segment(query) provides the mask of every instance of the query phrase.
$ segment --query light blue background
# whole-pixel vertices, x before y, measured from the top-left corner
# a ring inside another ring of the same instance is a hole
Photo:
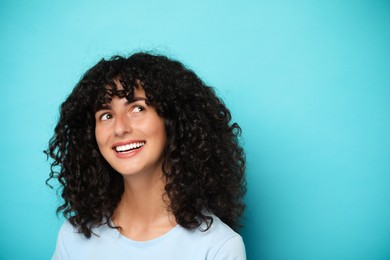
[[[43,153],[58,116],[58,107],[86,69],[103,57],[119,54],[128,54],[137,50],[154,50],[181,60],[200,75],[209,84],[215,86],[243,128],[243,141],[247,154],[247,177],[248,185],[246,223],[243,233],[249,259],[352,259],[390,259],[390,7],[389,1],[221,1],[196,0],[192,1],[57,1],[50,0],[34,1],[0,0],[0,80],[1,84],[0,209],[0,259],[48,259],[54,250],[56,234],[62,220],[55,217],[54,210],[59,202],[54,192],[44,185],[50,169]]]

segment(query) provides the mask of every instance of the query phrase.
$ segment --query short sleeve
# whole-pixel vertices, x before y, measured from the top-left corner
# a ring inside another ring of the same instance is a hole
[[[224,243],[218,251],[214,259],[215,260],[246,260],[246,255],[245,246],[241,237],[242,236],[235,236]]]

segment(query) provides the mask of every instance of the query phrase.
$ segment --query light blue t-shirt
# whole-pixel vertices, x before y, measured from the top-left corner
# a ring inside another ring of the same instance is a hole
[[[82,233],[78,233],[76,229],[68,222],[64,223],[59,231],[56,248],[52,260],[59,260],[69,259],[74,260],[86,260],[90,259],[99,260],[117,259],[166,260],[185,260],[189,259],[200,260],[246,260],[245,247],[243,241],[240,235],[235,232],[217,217],[213,216],[214,221],[209,230],[203,232],[198,229],[189,230],[178,225],[162,236],[155,239],[140,242],[132,240],[122,235],[117,230],[104,225],[94,229],[93,232],[99,236],[93,235],[88,239]]]

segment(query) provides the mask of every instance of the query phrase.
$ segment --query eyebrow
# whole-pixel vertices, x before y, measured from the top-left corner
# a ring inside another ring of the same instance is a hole
[[[134,97],[133,99],[129,101],[128,99],[125,104],[126,105],[128,105],[135,102],[140,101],[145,101],[146,105],[148,105],[148,99],[143,97]],[[111,109],[111,105],[107,104],[104,104],[102,105],[97,109],[95,113],[99,111],[109,109],[107,110]]]
[[[127,102],[130,103],[131,103],[142,100],[146,102],[147,100],[147,98],[141,97],[135,97],[130,101]]]

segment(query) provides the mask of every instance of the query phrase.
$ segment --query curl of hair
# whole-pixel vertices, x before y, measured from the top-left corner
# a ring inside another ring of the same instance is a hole
[[[103,59],[88,71],[84,75],[60,108],[60,117],[45,153],[52,158],[51,170],[47,183],[52,179],[58,179],[63,202],[56,212],[61,213],[82,233],[87,237],[91,236],[93,228],[105,223],[110,224],[109,220],[118,204],[124,189],[123,177],[111,167],[101,155],[95,139],[95,113],[102,105],[110,102],[112,96],[116,95],[132,100],[135,87],[143,87],[148,102],[164,120],[167,139],[162,167],[166,181],[165,194],[170,202],[169,207],[176,219],[177,223],[188,229],[195,229],[206,221],[208,229],[212,223],[212,219],[207,212],[213,213],[229,226],[236,230],[240,227],[240,220],[245,207],[243,200],[246,191],[244,174],[245,168],[245,155],[238,141],[241,130],[237,123],[231,123],[231,114],[222,101],[216,95],[213,89],[207,85],[181,63],[163,56],[144,53],[137,53],[127,58],[115,56],[108,60]],[[119,79],[125,90],[118,91],[113,79]]]

